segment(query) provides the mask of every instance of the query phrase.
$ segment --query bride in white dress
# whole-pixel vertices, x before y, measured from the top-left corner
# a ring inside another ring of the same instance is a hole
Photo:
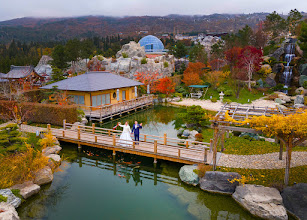
[[[120,137],[120,141],[119,142],[121,146],[131,146],[133,141],[131,137],[131,130],[129,125],[127,121],[125,124],[126,125],[121,125],[121,123],[119,123],[117,124],[121,127],[123,127],[123,131]]]

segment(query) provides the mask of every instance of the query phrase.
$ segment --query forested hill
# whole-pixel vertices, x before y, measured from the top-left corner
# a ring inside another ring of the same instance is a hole
[[[83,17],[59,18],[32,18],[26,17],[0,22],[0,42],[5,43],[9,42],[13,39],[26,42],[35,41],[60,41],[75,38],[81,38],[99,36],[108,36],[120,34],[132,36],[137,35],[139,31],[148,31],[149,34],[155,34],[172,33],[176,30],[176,33],[199,32],[235,32],[246,25],[248,25],[253,28],[262,20],[266,17],[267,13],[256,13],[252,14],[216,14],[200,16],[169,15],[167,16],[148,16],[126,17],[85,16]]]

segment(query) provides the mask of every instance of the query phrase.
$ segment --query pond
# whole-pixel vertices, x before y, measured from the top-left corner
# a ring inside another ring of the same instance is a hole
[[[157,166],[153,165],[153,159],[133,155],[118,153],[113,158],[112,151],[83,147],[82,152],[78,152],[76,145],[62,143],[63,149],[61,153],[64,159],[61,166],[54,175],[54,181],[50,184],[43,187],[39,194],[27,200],[18,210],[21,219],[49,219],[53,220],[80,219],[170,219],[256,219],[243,209],[229,196],[206,193],[197,187],[190,186],[181,182],[178,173],[182,164],[158,160]],[[144,123],[142,133],[161,135],[166,132],[169,136],[176,137],[176,130],[174,129],[175,115],[185,110],[173,107],[158,106],[151,109],[135,113],[111,122],[106,122],[103,126],[113,127],[119,121],[129,121],[131,126],[134,120]]]

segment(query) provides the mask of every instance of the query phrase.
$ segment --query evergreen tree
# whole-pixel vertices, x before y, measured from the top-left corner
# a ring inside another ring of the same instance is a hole
[[[62,45],[57,45],[54,49],[52,53],[52,59],[53,57],[52,65],[60,69],[63,69],[67,67],[67,61],[68,61],[66,56],[64,46]]]
[[[301,31],[300,35],[298,39],[299,39],[299,43],[298,43],[300,47],[303,51],[303,55],[306,59],[307,57],[307,24],[306,22],[302,22]]]

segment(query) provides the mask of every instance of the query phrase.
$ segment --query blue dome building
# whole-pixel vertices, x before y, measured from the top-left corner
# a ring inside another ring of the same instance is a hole
[[[143,37],[139,42],[139,44],[145,48],[145,52],[148,53],[160,53],[164,52],[164,46],[161,40],[156,37],[152,35],[150,35]]]

